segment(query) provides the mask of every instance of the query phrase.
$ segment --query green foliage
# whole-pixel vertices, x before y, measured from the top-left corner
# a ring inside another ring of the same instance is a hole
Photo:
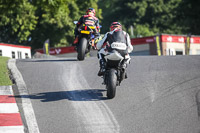
[[[38,48],[42,48],[43,44],[46,39],[50,39],[50,46],[65,46],[71,44],[74,38],[74,31],[75,25],[72,21],[78,20],[81,16],[85,14],[86,10],[90,7],[95,8],[97,13],[96,16],[102,19],[101,13],[101,9],[98,9],[97,0],[83,0],[85,1],[79,0],[36,0],[0,0],[0,11],[1,9],[0,16],[0,41],[7,43],[12,43],[28,45],[32,46],[32,49]]]
[[[9,77],[9,72],[7,68],[7,62],[9,58],[8,57],[4,57],[0,56],[0,86],[3,86],[12,85],[12,83]]]
[[[182,0],[182,1],[177,9],[177,19],[174,20],[176,23],[180,25],[184,29],[183,32],[187,34],[190,33],[194,35],[199,35],[200,33],[199,26],[200,28],[200,7],[199,9],[200,1],[198,0]]]
[[[188,34],[186,33],[200,34],[200,30],[197,29],[200,25],[200,9],[198,6],[200,3],[200,1],[190,0],[115,0],[111,1],[103,0],[99,0],[99,8],[102,8],[103,13],[103,28],[102,30],[105,34],[109,29],[109,25],[114,21],[118,21],[122,23],[124,30],[126,30],[130,33],[130,28],[131,24],[134,28],[134,33],[135,37],[140,36],[149,36],[161,33],[174,34]]]
[[[136,24],[134,31],[135,37],[149,36],[152,36],[156,34],[151,30],[150,29],[148,24],[142,25],[138,24],[137,26]]]
[[[187,34],[189,33],[198,35],[200,32],[199,28],[200,26],[200,9],[198,6],[200,1],[190,0],[114,0],[110,1],[106,0],[0,0],[0,41],[6,43],[22,44],[32,46],[32,49],[38,48],[42,48],[45,40],[50,38],[50,46],[66,46],[71,44],[74,39],[74,31],[75,25],[72,21],[78,20],[86,11],[89,7],[95,8],[96,12],[96,17],[100,18],[100,24],[102,25],[101,34],[108,32],[111,23],[115,21],[122,23],[123,29],[131,33],[130,26],[133,26],[134,36],[149,36],[161,33],[174,34]]]
[[[77,10],[76,5],[72,5],[74,4],[68,0],[44,0],[42,1],[35,1],[32,3],[36,8],[37,6],[36,12],[36,16],[38,16],[38,23],[34,31],[31,32],[31,40],[29,43],[31,44],[32,48],[40,48],[42,47],[44,42],[46,39],[50,39],[50,43],[52,47],[53,46],[59,43],[61,43],[64,41],[60,41],[64,39],[65,41],[63,42],[69,43],[66,38],[73,35],[73,24],[72,19],[70,16],[70,12],[69,8]],[[72,15],[76,15],[73,17],[78,17],[75,13]]]
[[[0,36],[0,41],[7,42],[17,43],[21,43],[22,41],[26,40],[29,35],[30,35],[30,31],[34,29],[37,23],[37,18],[34,13],[35,13],[35,8],[26,0],[0,0]]]
[[[30,43],[33,49],[34,48],[41,48],[45,40],[49,38],[50,40],[50,46],[54,47],[55,46],[65,46],[69,45],[73,42],[74,38],[74,31],[75,25],[72,21],[78,20],[81,16],[85,14],[87,9],[90,7],[95,8],[97,13],[96,15],[97,17],[101,17],[101,11],[102,10],[98,9],[97,0],[87,0],[83,1],[79,0],[45,0],[41,1],[35,1],[32,3],[36,8],[37,6],[36,15],[40,18],[37,20],[39,20],[36,28],[33,32],[32,30],[31,37],[32,39]]]

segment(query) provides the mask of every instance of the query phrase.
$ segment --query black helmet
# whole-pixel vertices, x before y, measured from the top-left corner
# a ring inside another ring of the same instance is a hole
[[[86,14],[89,14],[91,11],[94,15],[94,17],[96,13],[94,8],[89,8],[88,10],[87,8]]]
[[[117,28],[117,29],[121,30],[122,29],[122,25],[118,22],[113,22],[110,27],[111,32],[112,31]]]

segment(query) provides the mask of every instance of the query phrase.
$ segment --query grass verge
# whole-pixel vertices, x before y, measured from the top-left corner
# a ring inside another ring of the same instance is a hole
[[[9,58],[8,57],[4,57],[0,56],[0,86],[5,86],[12,85],[12,83],[9,77],[9,71],[7,66],[7,62]]]

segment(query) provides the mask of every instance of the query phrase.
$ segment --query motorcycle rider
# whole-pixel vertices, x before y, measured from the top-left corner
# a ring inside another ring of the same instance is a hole
[[[95,32],[95,38],[99,37],[100,36],[100,32],[99,34],[100,30],[99,22],[98,18],[95,17],[95,15],[96,13],[94,8],[89,8],[88,10],[87,8],[86,15],[84,15],[81,17],[76,25],[76,27],[74,31],[75,36],[75,40],[73,41],[73,45],[76,45],[78,42],[78,34],[79,34],[78,30],[79,26],[81,26],[83,23],[89,26],[96,26],[96,29],[94,30]]]
[[[102,76],[104,74],[105,70],[105,61],[104,56],[108,54],[109,53],[108,50],[111,44],[114,42],[125,43],[123,44],[127,46],[127,49],[124,58],[124,63],[122,67],[125,69],[130,62],[131,57],[130,59],[129,53],[131,53],[133,49],[133,45],[132,47],[131,42],[129,35],[129,34],[122,30],[122,25],[118,22],[113,22],[110,27],[110,32],[108,32],[104,35],[103,39],[98,42],[96,48],[97,46],[98,52],[98,56],[100,65],[100,69],[98,73],[98,76]],[[125,76],[127,79],[127,74],[125,73],[126,76]]]

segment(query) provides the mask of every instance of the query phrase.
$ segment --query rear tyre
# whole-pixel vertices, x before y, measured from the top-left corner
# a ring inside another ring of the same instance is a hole
[[[77,59],[81,61],[84,60],[86,51],[87,43],[87,39],[85,38],[81,38],[78,46],[78,52]]]
[[[110,69],[109,73],[108,74],[107,82],[106,86],[107,90],[107,95],[108,99],[110,99],[114,98],[116,93],[117,79],[117,71],[114,69]]]

